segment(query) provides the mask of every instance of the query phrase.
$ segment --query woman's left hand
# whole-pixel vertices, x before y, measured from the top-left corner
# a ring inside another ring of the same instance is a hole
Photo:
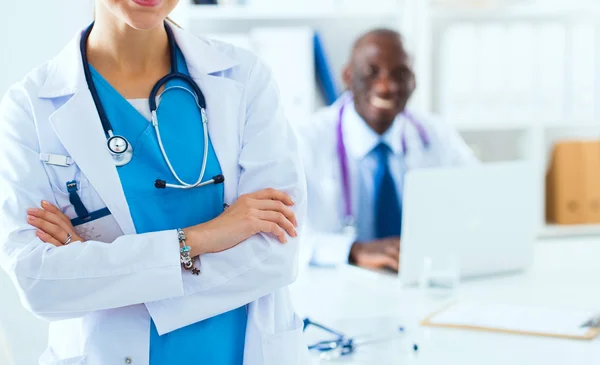
[[[30,208],[27,212],[28,214],[27,219],[28,223],[37,228],[37,237],[44,242],[52,244],[58,247],[65,245],[67,243],[70,233],[71,237],[70,242],[84,241],[81,237],[77,235],[69,218],[64,214],[55,206],[43,200],[42,205],[42,209],[36,208]]]

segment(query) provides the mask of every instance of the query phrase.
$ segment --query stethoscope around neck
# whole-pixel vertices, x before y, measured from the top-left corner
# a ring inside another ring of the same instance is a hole
[[[157,179],[154,184],[156,188],[162,189],[166,188],[189,189],[215,184],[224,183],[224,175],[218,175],[202,183],[207,165],[209,143],[205,97],[199,87],[191,77],[178,71],[176,52],[176,43],[172,30],[165,22],[165,28],[168,40],[171,66],[171,71],[157,82],[152,89],[149,96],[149,105],[152,118],[151,122],[154,128],[161,153],[170,171],[179,184],[170,184],[163,180]],[[174,169],[165,150],[160,133],[157,111],[160,100],[165,93],[174,89],[179,89],[190,93],[200,111],[203,128],[204,150],[201,170],[196,183],[187,183],[180,178]],[[127,165],[133,159],[133,147],[125,137],[120,135],[115,135],[111,124],[104,109],[92,78],[87,56],[87,41],[94,24],[93,22],[85,31],[81,39],[80,47],[86,81],[93,99],[107,139],[107,148],[116,166],[119,167]],[[180,86],[167,86],[159,96],[158,91],[171,80],[180,80],[186,83],[191,89]]]
[[[341,175],[344,209],[344,232],[351,234],[356,234],[357,232],[355,217],[352,206],[349,170],[346,149],[343,136],[343,118],[346,105],[350,103],[352,99],[350,93],[342,100],[338,115],[336,130],[337,154]],[[430,140],[422,124],[418,122],[414,116],[407,111],[403,111],[403,115],[408,123],[402,123],[401,142],[403,156],[407,156],[408,148],[406,138],[406,130],[407,124],[411,124],[415,129],[418,135],[424,149],[428,149],[430,145]]]

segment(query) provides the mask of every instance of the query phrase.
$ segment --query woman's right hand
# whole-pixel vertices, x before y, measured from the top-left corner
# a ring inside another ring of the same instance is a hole
[[[208,253],[220,252],[233,247],[255,234],[262,233],[273,234],[282,244],[287,242],[286,234],[292,237],[298,236],[296,230],[297,224],[295,214],[291,208],[294,204],[289,195],[274,189],[265,189],[254,193],[242,195],[218,217],[210,221],[184,230],[187,237],[187,243],[190,247],[192,257]]]

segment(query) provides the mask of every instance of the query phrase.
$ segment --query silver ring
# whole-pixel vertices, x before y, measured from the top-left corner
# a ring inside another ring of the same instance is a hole
[[[62,245],[67,245],[71,243],[72,239],[72,234],[70,233],[69,232],[66,240],[64,244]]]

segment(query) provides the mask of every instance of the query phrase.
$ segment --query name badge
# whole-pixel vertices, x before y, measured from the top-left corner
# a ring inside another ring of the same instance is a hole
[[[67,156],[61,155],[41,153],[40,156],[40,160],[46,164],[51,165],[65,167],[72,166],[73,162],[72,158]]]
[[[118,238],[124,235],[118,224],[108,208],[105,208],[91,213],[88,217],[71,219],[75,232],[85,240],[100,241],[100,242],[111,243]]]

